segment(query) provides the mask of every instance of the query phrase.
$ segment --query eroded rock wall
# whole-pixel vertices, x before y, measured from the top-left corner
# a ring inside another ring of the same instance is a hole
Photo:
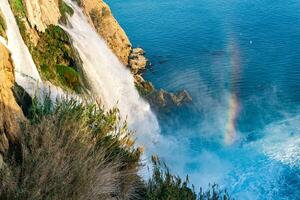
[[[19,124],[21,121],[26,120],[21,109],[17,103],[14,97],[12,89],[14,85],[15,81],[14,76],[14,70],[12,62],[10,56],[9,52],[1,43],[0,46],[0,103],[0,153],[6,152],[9,147],[9,144],[13,144],[17,141],[20,129]]]
[[[114,17],[109,7],[106,3],[101,0],[77,0],[88,18],[90,24],[94,26],[97,31],[103,38],[111,49],[125,66],[129,65],[129,60],[128,60],[132,50],[131,44],[126,34],[122,28]],[[44,32],[49,25],[57,25],[61,16],[60,9],[60,0],[23,0],[24,5],[27,19],[31,27],[35,29],[40,32]],[[36,35],[31,33],[30,33],[30,35]]]
[[[81,0],[80,3],[85,13],[89,19],[91,23],[107,43],[112,50],[118,57],[124,65],[128,66],[128,59],[132,49],[131,44],[126,34],[122,28],[114,17],[109,7],[106,3],[101,0]]]
[[[59,18],[60,20],[61,14],[59,8],[59,1],[57,0],[23,0],[24,8],[25,6],[26,15],[31,26],[36,28],[38,31],[43,32],[45,31],[48,25],[54,25],[58,24]]]

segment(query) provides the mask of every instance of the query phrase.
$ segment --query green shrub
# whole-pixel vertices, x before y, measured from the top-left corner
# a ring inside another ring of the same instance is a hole
[[[59,9],[61,14],[61,18],[60,20],[64,23],[66,23],[67,19],[67,15],[68,15],[72,16],[74,14],[74,10],[67,4],[62,0],[59,0]]]
[[[31,52],[34,60],[42,76],[42,78],[48,80],[54,84],[59,86],[67,90],[76,91],[74,92],[80,93],[83,86],[81,79],[81,74],[78,72],[76,64],[76,53],[71,45],[69,37],[65,31],[58,26],[51,25],[46,29],[45,33],[39,33],[40,38],[38,43],[36,47],[31,48]]]
[[[220,190],[217,184],[213,184],[215,185],[210,185],[208,191],[203,191],[200,187],[200,192],[197,194],[194,189],[193,185],[191,189],[189,186],[189,179],[188,175],[184,181],[179,177],[171,174],[168,168],[165,164],[160,162],[160,161],[157,157],[153,156],[152,158],[153,168],[153,174],[147,184],[146,200],[233,200],[228,194],[226,190]]]
[[[30,37],[28,33],[26,32],[26,28],[24,23],[24,19],[26,16],[25,7],[24,9],[23,1],[21,0],[9,0],[10,5],[13,12],[15,16],[19,29],[24,41],[27,45],[29,47],[33,46],[30,43]]]
[[[212,185],[207,191],[196,194],[193,188],[189,187],[188,177],[184,180],[171,174],[168,168],[155,157],[153,157],[153,175],[146,184],[138,175],[141,150],[133,146],[132,132],[128,130],[126,122],[121,121],[118,109],[113,109],[107,112],[103,110],[102,106],[87,101],[82,103],[75,100],[64,100],[53,103],[47,96],[42,103],[36,97],[32,100],[27,122],[23,123],[21,128],[22,132],[19,144],[4,157],[5,164],[0,169],[0,199],[7,200],[80,200],[111,199],[134,200],[142,199],[151,200],[231,200],[226,191],[220,190],[217,185]]]
[[[196,195],[194,191],[188,187],[189,182],[188,177],[187,177],[185,181],[183,181],[178,177],[171,174],[169,170],[165,164],[160,162],[158,158],[153,156],[152,158],[153,166],[153,174],[152,178],[148,181],[147,188],[147,192],[146,199],[149,200],[165,200],[174,199],[178,200],[182,199],[189,200],[196,200]]]
[[[25,9],[23,3],[23,1],[21,0],[9,0],[11,7],[15,15],[20,15],[18,16],[24,17],[26,16]]]
[[[74,90],[75,91],[80,91],[80,74],[72,68],[68,66],[62,65],[56,65],[56,71],[59,76],[59,78],[61,82],[61,84],[66,85],[70,88]]]
[[[74,100],[58,102],[54,105],[48,97],[42,104],[35,99],[31,110],[30,119],[30,123],[25,123],[22,127],[22,134],[20,142],[20,151],[5,159],[6,165],[0,171],[0,199],[46,200],[109,199],[135,199],[137,193],[143,185],[141,180],[137,173],[140,152],[132,146],[131,132],[127,128],[126,123],[121,122],[117,109],[105,112],[100,105],[87,103],[83,104],[79,103]]]

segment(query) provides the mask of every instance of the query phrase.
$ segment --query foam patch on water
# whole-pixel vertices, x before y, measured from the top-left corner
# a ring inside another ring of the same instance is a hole
[[[281,162],[292,167],[296,167],[300,168],[300,115],[294,117],[290,117],[284,120],[277,122],[275,122],[267,126],[264,131],[267,135],[259,142],[261,145],[262,151],[270,158]]]

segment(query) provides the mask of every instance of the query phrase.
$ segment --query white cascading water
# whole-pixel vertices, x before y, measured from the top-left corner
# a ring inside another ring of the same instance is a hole
[[[4,38],[0,37],[0,42],[8,48],[11,54],[12,59],[14,64],[15,72],[15,79],[18,85],[22,86],[28,94],[32,97],[36,95],[41,98],[42,98],[44,94],[50,94],[51,99],[54,100],[59,97],[67,96],[66,95],[61,88],[56,87],[49,82],[43,83],[36,66],[28,49],[28,48],[24,42],[19,30],[16,20],[9,4],[8,0],[0,0],[0,9],[4,16],[6,23],[7,27],[6,31],[7,37],[7,42]]]
[[[100,98],[105,108],[108,109],[115,107],[115,106],[119,108],[121,116],[124,120],[126,118],[130,128],[131,128],[144,135],[136,135],[138,143],[143,144],[146,148],[158,140],[159,134],[159,126],[156,117],[152,112],[148,103],[145,102],[139,95],[135,87],[133,77],[129,70],[120,62],[104,41],[89,24],[81,9],[74,3],[70,0],[65,0],[74,9],[74,14],[69,19],[69,24],[66,26],[62,25],[62,28],[67,31],[72,39],[74,47],[76,48],[83,62],[83,69],[91,85],[92,92],[96,98]]]
[[[31,55],[21,36],[18,26],[13,13],[10,7],[8,0],[0,0],[0,7],[6,21],[7,29],[6,31],[8,40],[6,45],[11,53],[12,59],[14,63],[15,70],[15,74],[16,82],[20,85],[32,96],[36,90],[37,86],[41,83],[41,79],[37,70],[35,64],[32,59]],[[4,42],[2,39],[2,43]]]
[[[109,109],[117,106],[123,119],[127,119],[129,127],[144,135],[137,135],[138,142],[146,147],[159,139],[159,126],[156,117],[152,112],[149,105],[139,95],[134,85],[133,75],[122,64],[106,44],[104,40],[100,38],[93,28],[89,24],[79,7],[69,0],[67,2],[72,6],[75,12],[70,19],[70,27],[63,27],[70,35],[73,41],[73,45],[78,51],[83,62],[83,67],[91,86],[95,97],[100,98],[105,107]],[[50,92],[52,100],[65,95],[61,89],[54,86],[49,83],[43,83],[30,53],[21,35],[13,13],[10,7],[8,0],[0,0],[0,8],[4,16],[7,26],[6,30],[8,41],[0,36],[0,42],[4,44],[10,51],[15,68],[15,74],[16,82],[21,86],[32,96],[38,95],[40,97]]]

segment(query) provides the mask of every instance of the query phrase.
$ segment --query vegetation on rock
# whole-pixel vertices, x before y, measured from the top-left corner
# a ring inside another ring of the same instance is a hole
[[[67,15],[73,16],[72,15],[74,14],[74,10],[67,4],[62,0],[59,0],[59,9],[61,14],[61,18],[60,20],[65,23],[66,23],[67,19]]]
[[[32,47],[31,51],[33,58],[39,69],[43,78],[65,89],[70,89],[78,93],[81,91],[82,85],[78,68],[76,62],[76,54],[71,44],[68,36],[66,32],[58,26],[50,25],[44,33],[39,33],[39,42],[36,47]]]
[[[26,20],[27,20],[22,0],[10,0],[11,7],[14,13],[22,36],[31,53],[35,63],[43,79],[47,80],[51,82],[55,85],[59,86],[65,90],[74,91],[78,93],[82,92],[83,87],[83,83],[81,73],[79,73],[77,62],[77,56],[75,51],[72,45],[68,35],[63,29],[58,26],[54,25],[49,25],[45,32],[38,32],[38,42],[36,45],[31,42],[30,35],[26,28]],[[62,14],[62,20],[68,14],[72,14],[73,10],[66,4],[62,1],[60,1],[60,7]]]

